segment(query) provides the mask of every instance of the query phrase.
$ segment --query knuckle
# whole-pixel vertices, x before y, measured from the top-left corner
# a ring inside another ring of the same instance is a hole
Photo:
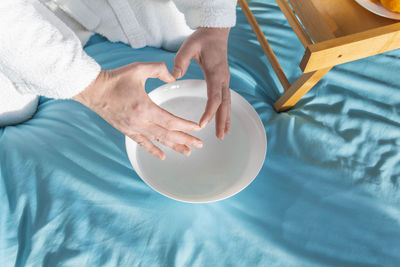
[[[198,143],[200,141],[193,137],[190,138],[189,137],[186,143],[192,145],[194,145]]]
[[[172,139],[172,133],[169,131],[167,131],[163,133],[162,136],[164,140],[168,140]]]
[[[136,127],[137,123],[135,119],[131,116],[127,118],[125,122],[126,125],[128,129],[131,129]]]
[[[224,93],[222,99],[222,104],[229,105],[231,104],[231,99],[230,94],[228,94]]]
[[[169,129],[173,128],[174,124],[175,123],[171,120],[167,120],[165,123],[165,127],[168,129]]]
[[[138,116],[140,116],[144,114],[145,114],[145,113],[147,109],[147,105],[145,103],[141,102],[142,103],[138,103],[132,104],[131,108],[134,114]]]
[[[148,127],[147,121],[140,119],[138,119],[138,115],[136,114],[132,114],[126,121],[126,125],[129,130],[136,132],[139,130],[140,130],[144,129]]]
[[[137,128],[137,124],[135,120],[131,118],[128,118],[126,121],[126,125],[128,129],[129,131],[129,129],[133,129]]]
[[[136,134],[132,133],[134,134],[130,133],[126,133],[130,136],[130,138],[136,141],[136,143],[138,139],[139,141],[140,135]]]
[[[138,145],[142,146],[143,147],[147,146],[146,145],[146,142],[144,138],[143,137],[139,135],[140,136],[135,136],[134,139]]]
[[[155,137],[155,140],[160,143],[166,144],[168,142],[169,138],[169,133],[167,132],[163,132],[159,134]]]
[[[223,97],[221,104],[224,105],[230,105],[231,103],[231,99],[228,97],[224,98]]]
[[[145,147],[145,142],[142,140],[136,142],[140,145],[140,146]]]
[[[201,142],[201,140],[193,136],[189,135],[187,135],[187,141],[186,143],[193,145],[197,144],[197,143]]]

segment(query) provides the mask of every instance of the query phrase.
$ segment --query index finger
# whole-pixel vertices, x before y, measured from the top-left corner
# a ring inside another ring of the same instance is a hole
[[[143,74],[142,80],[144,83],[146,79],[151,78],[157,78],[163,81],[168,83],[176,81],[175,80],[175,79],[169,71],[164,62],[143,62],[141,63],[136,63],[132,64],[136,69],[139,73]]]
[[[205,125],[209,123],[215,115],[218,109],[222,102],[222,91],[224,87],[224,79],[221,79],[220,75],[212,74],[208,74],[210,75],[205,74],[205,77],[207,85],[207,94],[208,98],[206,106],[205,111],[199,123],[201,128],[205,127]]]
[[[198,123],[178,117],[169,112],[154,104],[157,107],[154,109],[154,113],[152,118],[153,122],[154,122],[163,127],[170,130],[187,132],[196,131],[200,131],[201,129]]]

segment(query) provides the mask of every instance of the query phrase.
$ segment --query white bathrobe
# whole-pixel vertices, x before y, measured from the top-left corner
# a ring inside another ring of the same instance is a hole
[[[236,0],[96,0],[0,0],[0,126],[20,123],[30,118],[35,113],[39,95],[55,98],[70,98],[85,89],[97,76],[101,69],[99,65],[83,51],[82,47],[93,33],[100,33],[112,41],[122,41],[135,48],[147,46],[161,47],[168,50],[176,51],[187,36],[198,27],[233,27],[236,19],[235,14]]]

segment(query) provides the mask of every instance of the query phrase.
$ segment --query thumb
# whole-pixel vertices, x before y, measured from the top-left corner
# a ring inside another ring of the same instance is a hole
[[[171,75],[166,66],[163,62],[146,62],[144,63],[138,63],[137,66],[138,67],[140,72],[143,76],[143,80],[145,81],[149,78],[157,78],[165,82],[169,83],[175,81],[175,78]]]
[[[183,44],[182,46],[177,53],[175,57],[173,74],[172,74],[176,80],[177,79],[182,78],[186,72],[190,64],[190,62],[194,54],[193,48],[190,46]]]

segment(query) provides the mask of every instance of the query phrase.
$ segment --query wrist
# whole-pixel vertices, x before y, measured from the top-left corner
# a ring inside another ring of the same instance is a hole
[[[229,36],[230,28],[212,28],[202,27],[197,29],[197,33],[196,35],[200,37],[200,41],[201,40],[214,43],[214,44],[227,45]]]
[[[224,38],[228,39],[229,33],[231,28],[219,28],[203,27],[199,27],[197,30],[205,33],[213,35]]]
[[[100,104],[102,97],[105,93],[105,92],[110,86],[110,76],[108,72],[103,70],[102,69],[94,81],[80,93],[72,98],[74,99],[74,100],[79,102],[84,105],[92,109]]]

